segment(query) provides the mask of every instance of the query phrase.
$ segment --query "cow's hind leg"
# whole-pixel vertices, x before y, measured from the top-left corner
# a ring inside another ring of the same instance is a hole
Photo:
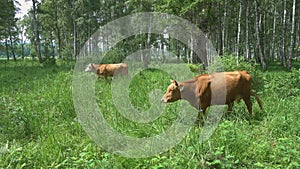
[[[228,107],[226,115],[229,115],[232,111],[232,107],[233,109],[234,102],[229,103],[228,104],[227,103]]]
[[[195,123],[196,123],[196,124],[198,127],[200,123],[201,126],[204,126],[205,118],[206,108],[202,109],[201,108],[198,112],[198,118]]]
[[[252,103],[250,97],[251,96],[243,98],[244,101],[247,107],[249,115],[249,122],[251,125],[252,111]]]

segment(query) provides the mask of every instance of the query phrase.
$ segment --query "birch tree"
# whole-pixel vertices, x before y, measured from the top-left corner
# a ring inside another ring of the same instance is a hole
[[[218,55],[221,56],[223,55],[223,36],[222,21],[222,14],[223,14],[221,10],[222,9],[221,6],[221,2],[219,2],[217,3],[218,13],[218,24],[217,22],[218,26],[217,24],[218,36],[218,41],[217,39],[218,45]]]
[[[37,0],[32,0],[33,12],[33,25],[34,39],[34,43],[36,52],[40,63],[42,63],[43,59],[42,61],[41,50],[40,40],[39,29],[37,15]]]
[[[255,49],[256,47],[256,52],[255,52],[260,61],[262,65],[262,67],[265,71],[267,65],[266,64],[265,60],[261,46],[260,37],[260,30],[259,17],[260,19],[258,8],[258,0],[255,0],[255,18],[256,22],[255,26],[256,40],[256,44]]]
[[[282,13],[282,24],[281,39],[282,44],[281,47],[281,62],[284,67],[286,67],[286,47],[285,49],[286,43],[285,45],[286,38],[285,40],[286,33],[285,28],[286,30],[286,0],[282,0],[282,4],[283,8]]]
[[[273,22],[272,37],[272,42],[271,42],[272,44],[270,50],[270,54],[272,62],[273,61],[275,57],[275,45],[276,29],[277,11],[276,7],[276,3],[274,3],[273,16]]]
[[[242,10],[242,0],[240,0],[239,3],[239,11],[238,18],[237,31],[237,35],[236,50],[236,57],[237,59],[236,60],[238,64],[239,55],[240,55],[239,51],[240,53],[239,48],[240,42],[241,26]]]
[[[296,4],[296,0],[293,0],[292,13],[291,29],[290,47],[289,52],[288,62],[287,65],[288,69],[291,69],[292,65],[292,61],[294,52],[294,48],[295,44],[294,42],[295,36],[294,38],[295,30],[295,18]]]
[[[250,5],[249,0],[247,0],[245,1],[246,5],[245,4],[246,8],[245,23],[245,58],[244,56],[245,60],[249,60],[250,59],[249,38],[249,11]]]

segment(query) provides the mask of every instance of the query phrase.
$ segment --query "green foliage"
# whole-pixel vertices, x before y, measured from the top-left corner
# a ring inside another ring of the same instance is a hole
[[[276,72],[272,74],[268,74],[265,78],[264,80],[269,82],[269,83],[265,85],[266,91],[267,92],[269,93],[270,92],[274,93],[274,95],[280,98],[297,97],[300,91],[300,69],[296,70],[298,69],[293,68],[290,72],[287,72],[284,76],[280,76],[279,73]]]
[[[122,157],[110,153],[94,143],[86,134],[77,120],[72,100],[72,69],[75,64],[59,60],[53,65],[42,65],[32,60],[12,62],[1,61],[0,66],[0,80],[2,84],[0,88],[1,95],[0,102],[0,168],[299,168],[300,161],[299,126],[300,112],[299,70],[286,71],[280,70],[272,70],[260,73],[264,81],[265,90],[259,94],[264,103],[265,111],[261,111],[255,103],[253,107],[254,114],[251,126],[244,117],[247,113],[245,109],[241,108],[242,103],[235,105],[233,113],[222,118],[215,132],[206,142],[200,143],[199,138],[202,128],[196,126],[191,128],[188,135],[176,146],[166,152],[152,157],[135,159]],[[160,117],[152,123],[136,123],[123,117],[114,106],[111,93],[111,80],[108,84],[103,78],[95,82],[95,92],[98,96],[97,102],[107,121],[116,131],[135,137],[146,137],[155,135],[170,127],[178,115],[178,102],[168,104]],[[164,72],[154,69],[147,69],[134,76],[130,85],[130,101],[135,108],[142,110],[150,109],[149,92],[157,88],[164,92],[169,83],[170,77]],[[232,66],[232,70],[246,68],[252,71],[260,71],[254,65],[250,65],[240,62],[243,67],[238,67],[232,58],[226,58],[224,62]],[[201,71],[201,66],[188,65],[197,71]]]
[[[24,108],[16,101],[12,98],[8,96],[3,95],[0,102],[0,106],[2,110],[0,116],[1,114],[2,119],[0,124],[0,128],[1,134],[3,134],[4,135],[6,140],[21,139],[26,138],[30,131],[27,129],[28,125],[28,120],[26,116],[25,114],[24,116]]]
[[[107,53],[106,54],[102,60],[101,63],[119,63],[123,61],[125,54],[121,49],[115,48],[111,50]]]
[[[61,55],[63,59],[64,60],[68,61],[73,59],[74,56],[73,53],[71,46],[72,45],[68,46],[62,49],[61,51]]]
[[[188,66],[192,72],[199,74],[204,73],[203,65],[201,64],[188,64]]]
[[[222,53],[246,53],[245,49],[249,49],[249,57],[253,56],[258,58],[256,49],[257,39],[261,40],[260,45],[263,51],[266,60],[271,62],[279,58],[283,58],[280,50],[274,50],[283,48],[282,43],[277,43],[283,41],[290,42],[291,33],[291,26],[286,26],[286,31],[281,32],[276,29],[273,30],[273,24],[265,24],[258,29],[263,33],[262,38],[256,38],[259,33],[250,38],[249,34],[254,32],[254,26],[259,27],[254,16],[259,17],[264,11],[268,14],[264,19],[265,23],[271,23],[275,22],[274,25],[280,25],[284,23],[287,25],[298,25],[291,23],[294,19],[288,19],[284,22],[279,18],[289,18],[281,16],[286,9],[292,9],[292,3],[287,3],[287,6],[283,6],[275,1],[268,2],[264,1],[257,2],[258,6],[257,15],[254,7],[257,1],[245,1],[238,3],[232,1],[208,0],[155,0],[157,1],[145,0],[93,1],[82,0],[80,1],[50,0],[36,1],[36,15],[33,15],[35,8],[31,9],[18,25],[16,15],[18,11],[19,4],[17,0],[12,0],[8,1],[2,0],[0,4],[8,4],[3,7],[0,16],[0,36],[1,42],[8,40],[14,43],[7,46],[0,45],[1,50],[0,55],[6,55],[5,50],[8,50],[8,56],[15,49],[17,56],[21,56],[20,43],[19,35],[24,33],[26,38],[30,41],[29,45],[34,46],[35,33],[34,27],[38,27],[42,56],[47,57],[53,55],[50,48],[61,49],[60,56],[67,60],[75,59],[76,54],[78,54],[88,39],[102,26],[118,18],[139,12],[145,12],[166,13],[181,17],[186,19],[204,32],[211,39],[213,44],[223,46],[217,48],[224,50]],[[104,62],[116,62],[142,47],[161,48],[162,43],[165,49],[178,55],[188,55],[188,45],[183,45],[175,41],[172,37],[166,38],[161,35],[151,35],[149,44],[145,44],[147,36],[142,39],[138,38],[140,32],[135,32],[135,35],[125,40],[134,39],[131,43],[121,43]],[[288,57],[287,60],[293,60],[299,53],[299,40],[295,40],[295,44],[290,46],[286,42],[284,48],[293,47],[295,48],[294,56]],[[120,33],[132,26],[140,26],[133,22],[119,29]],[[244,6],[243,11],[243,15],[239,16],[237,12],[239,5]],[[105,46],[111,35],[104,35],[103,40]],[[292,36],[299,37],[299,32],[296,30]],[[114,46],[108,46],[104,50],[116,47]],[[299,16],[299,12],[296,12],[294,17]],[[238,25],[240,24],[241,29],[239,33]],[[238,36],[244,36],[249,38],[236,37]],[[36,52],[31,54],[36,57]],[[31,52],[36,51],[33,47]],[[295,6],[300,6],[298,2]],[[25,52],[26,57],[29,52]],[[167,27],[163,30],[168,31]],[[55,56],[58,53],[53,52]],[[238,38],[238,44],[236,44]]]

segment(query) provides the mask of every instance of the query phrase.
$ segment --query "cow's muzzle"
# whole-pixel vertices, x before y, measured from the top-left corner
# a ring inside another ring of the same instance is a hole
[[[166,103],[167,103],[167,99],[163,97],[161,100],[161,102]]]

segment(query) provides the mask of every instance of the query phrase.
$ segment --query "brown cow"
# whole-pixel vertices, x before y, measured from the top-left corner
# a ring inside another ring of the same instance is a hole
[[[123,63],[115,64],[93,64],[91,63],[86,67],[85,72],[93,72],[98,75],[98,80],[100,77],[104,77],[107,82],[108,75],[109,76],[114,76],[114,74],[117,70],[121,72],[118,72],[123,75],[128,75],[128,68],[127,64]]]
[[[167,103],[176,101],[182,99],[189,101],[191,105],[199,110],[202,110],[204,115],[207,108],[211,105],[221,105],[228,104],[228,111],[231,111],[235,100],[243,99],[247,107],[249,114],[252,115],[252,103],[250,99],[250,95],[254,96],[262,110],[262,103],[258,96],[252,91],[251,86],[251,78],[250,74],[246,71],[236,71],[232,72],[228,72],[207,74],[200,75],[190,80],[179,82],[172,80],[170,85],[168,87],[166,92],[161,101]],[[198,118],[202,117],[199,111]],[[226,99],[224,98],[226,93]]]

